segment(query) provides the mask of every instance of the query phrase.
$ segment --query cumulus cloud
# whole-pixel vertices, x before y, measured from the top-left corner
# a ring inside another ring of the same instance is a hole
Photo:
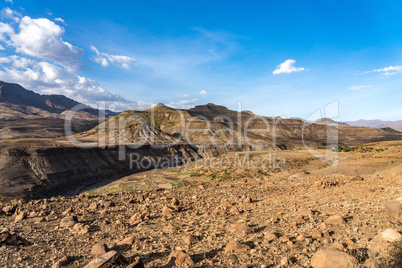
[[[349,88],[349,90],[356,91],[365,89],[374,87],[371,85],[362,85],[360,86],[353,86]]]
[[[5,0],[5,2],[12,3],[13,3],[13,0]]]
[[[4,41],[8,37],[6,44],[15,48],[16,52],[46,60],[52,61],[69,69],[74,70],[80,69],[80,57],[83,52],[83,50],[64,41],[61,37],[65,31],[63,28],[51,21],[45,18],[35,19],[25,16],[19,22],[18,32],[14,31],[10,24],[0,23],[0,41]]]
[[[300,72],[305,70],[306,69],[302,67],[296,68],[298,67],[294,67],[294,65],[296,62],[296,61],[292,59],[289,59],[284,62],[278,65],[276,70],[273,71],[273,75],[285,73],[289,74],[295,72]]]
[[[5,49],[0,43],[0,50],[5,50]]]
[[[15,22],[19,22],[21,15],[21,14],[15,11],[14,11],[7,7],[8,8],[3,8],[0,13],[0,16],[4,19],[10,19],[14,21]]]
[[[91,45],[91,49],[97,54],[93,58],[93,60],[98,63],[102,65],[100,66],[106,67],[110,65],[108,64],[113,64],[120,67],[130,70],[130,65],[131,63],[135,63],[136,61],[135,59],[127,56],[118,55],[114,55],[105,53],[99,51],[95,46]]]
[[[89,78],[75,74],[75,73],[58,65],[44,61],[37,61],[24,57],[13,55],[6,57],[0,57],[0,62],[4,67],[0,69],[0,80],[16,82],[29,89],[33,89],[45,94],[61,94],[78,101],[96,107],[98,102],[105,102],[108,109],[111,104],[111,108],[115,110],[136,109],[150,108],[151,103],[130,101],[115,93],[104,89],[95,81]]]
[[[208,96],[208,95],[207,91],[203,90],[199,92],[200,95],[204,97]]]
[[[370,73],[377,72],[383,74],[381,75],[389,76],[396,75],[402,73],[402,66],[390,66],[381,69],[377,69],[370,71],[364,72],[366,73]]]

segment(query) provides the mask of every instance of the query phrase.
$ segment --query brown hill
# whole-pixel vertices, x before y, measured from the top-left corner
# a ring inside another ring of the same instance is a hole
[[[326,146],[328,131],[332,131],[333,126],[306,122],[298,119],[285,119],[277,117],[269,117],[257,116],[252,113],[244,111],[240,112],[234,111],[222,106],[212,104],[200,105],[188,110],[177,110],[160,104],[150,109],[143,111],[125,111],[91,130],[77,135],[80,139],[91,141],[99,141],[99,137],[105,137],[110,143],[125,143],[134,144],[141,141],[145,144],[168,144],[174,142],[182,144],[192,144],[197,146],[214,145],[247,146],[252,147],[299,148],[304,147],[303,140],[310,146]],[[361,127],[353,127],[345,125],[338,125],[339,145],[357,145],[370,142],[402,139],[402,134],[392,129],[376,129]]]

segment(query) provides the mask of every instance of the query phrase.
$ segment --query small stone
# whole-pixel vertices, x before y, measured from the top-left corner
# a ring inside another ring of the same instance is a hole
[[[287,266],[289,263],[289,259],[287,257],[283,257],[280,262],[281,265],[283,266]]]
[[[162,214],[167,217],[173,217],[172,213],[174,210],[174,209],[167,206],[164,206],[162,210]]]
[[[323,236],[321,232],[319,231],[314,230],[311,235],[313,237],[311,238],[317,239],[322,237]]]
[[[285,243],[289,242],[290,241],[289,237],[285,236],[283,236],[279,238],[280,242]]]
[[[235,241],[231,241],[233,242],[228,243],[225,248],[225,252],[246,252],[251,249],[250,248],[248,245],[240,243],[241,242]]]
[[[336,248],[342,251],[345,249],[343,245],[341,243],[337,242],[336,242],[332,244],[332,247]]]
[[[299,234],[296,239],[296,241],[301,242],[305,241],[305,236],[303,234]]]
[[[180,204],[180,202],[175,198],[173,198],[171,202],[171,206],[179,206]]]
[[[190,245],[195,243],[198,242],[198,238],[192,235],[186,235],[188,236],[183,236],[182,239],[183,240],[185,244]]]
[[[309,209],[305,208],[300,208],[298,209],[296,214],[299,216],[304,217],[304,216],[308,217],[309,216],[313,216],[313,212]]]
[[[73,227],[78,221],[76,216],[68,216],[64,218],[60,221],[60,227]]]
[[[387,241],[389,242],[393,242],[402,239],[402,235],[398,232],[390,228],[388,229],[387,229],[382,232],[381,233],[382,238]]]
[[[193,264],[194,262],[189,255],[182,250],[175,250],[169,255],[168,264],[169,267],[176,266],[174,265],[179,266],[185,264]]]
[[[106,253],[101,256],[94,259],[83,268],[94,268],[109,267],[115,264],[119,265],[123,265],[127,264],[127,260],[120,254],[116,251],[113,250]]]
[[[345,224],[345,221],[341,214],[336,214],[323,221],[328,225],[338,225]]]
[[[267,242],[271,242],[277,239],[277,237],[275,233],[271,232],[266,232],[268,233],[264,233],[264,238]]]
[[[244,236],[250,234],[252,231],[248,224],[241,222],[237,222],[239,223],[232,224],[230,228],[229,227],[229,232],[231,232],[238,236]]]
[[[248,197],[247,196],[244,200],[245,203],[252,203],[253,202],[252,198]]]
[[[139,241],[134,237],[136,236],[130,236],[120,241],[116,242],[116,246],[132,245],[133,244]]]
[[[106,245],[107,244],[101,243],[97,243],[99,244],[95,244],[92,248],[91,252],[93,256],[98,257],[99,257],[105,254],[106,252],[107,254],[108,249]]]
[[[26,218],[26,213],[23,211],[19,213],[15,219],[15,223],[17,223],[21,221]]]
[[[65,266],[66,266],[71,263],[74,259],[73,257],[69,256],[64,256],[55,263],[53,264],[52,268],[59,268]]]
[[[230,213],[235,215],[239,215],[240,213],[239,209],[235,206],[231,207],[231,208],[229,212],[230,212]]]
[[[9,206],[4,207],[2,210],[6,215],[10,215],[15,212],[16,208],[16,206],[9,205]]]
[[[98,204],[97,203],[93,203],[87,208],[91,210],[96,210],[98,206]]]
[[[89,226],[79,223],[78,223],[74,225],[73,229],[76,233],[81,235],[86,234],[89,232]]]

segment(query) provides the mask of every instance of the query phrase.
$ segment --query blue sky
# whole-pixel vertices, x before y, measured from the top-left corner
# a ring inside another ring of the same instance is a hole
[[[334,101],[339,100],[339,120],[375,119],[402,120],[402,17],[402,1],[296,1],[95,1],[58,1],[0,0],[1,17],[0,32],[0,80],[19,83],[31,90],[48,94],[64,94],[77,100],[95,106],[98,101],[105,101],[116,109],[144,109],[161,101],[172,106],[186,108],[211,102],[236,109],[238,100],[242,102],[242,108],[262,115],[306,118],[315,111]]]

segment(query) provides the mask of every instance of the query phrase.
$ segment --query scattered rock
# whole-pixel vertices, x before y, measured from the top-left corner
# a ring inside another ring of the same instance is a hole
[[[232,241],[227,244],[225,248],[225,252],[246,252],[251,249],[250,248],[248,245],[240,243],[241,242],[236,241]]]
[[[85,225],[81,223],[76,223],[73,227],[73,229],[77,234],[82,235],[87,234],[89,231],[89,226]]]
[[[186,235],[188,236],[183,236],[182,238],[185,244],[190,245],[195,243],[199,241],[198,238],[192,235]]]
[[[115,246],[123,246],[132,245],[137,242],[139,241],[134,237],[136,236],[130,236],[120,241],[116,242]]]
[[[237,222],[239,223],[232,224],[230,228],[229,227],[229,231],[233,233],[237,236],[244,236],[250,234],[252,231],[248,224],[241,222]]]
[[[99,244],[95,244],[92,248],[91,252],[94,257],[100,257],[106,253],[107,253],[108,249],[106,245],[107,244],[101,243],[97,243]]]
[[[26,218],[26,212],[23,211],[19,213],[15,219],[15,223],[17,223],[21,221]]]
[[[78,221],[77,217],[75,216],[68,216],[64,218],[60,221],[60,227],[73,227]]]
[[[113,250],[106,253],[99,257],[94,259],[83,268],[94,268],[109,267],[115,264],[118,265],[123,265],[127,264],[127,260],[119,253]]]
[[[232,214],[237,215],[241,214],[240,213],[240,210],[235,206],[234,206],[232,207],[231,208],[229,212]]]
[[[297,215],[302,217],[307,216],[305,217],[312,216],[313,216],[313,212],[309,209],[305,208],[299,208],[296,213]]]
[[[52,268],[59,268],[65,266],[66,266],[71,263],[74,259],[73,257],[69,256],[64,256],[55,263],[53,264]]]
[[[168,262],[168,267],[172,267],[176,265],[179,266],[185,264],[193,264],[194,262],[189,255],[182,250],[175,250],[169,255]]]
[[[335,248],[329,248],[327,249],[318,251],[312,258],[311,261],[311,266],[314,268],[348,268],[357,267],[358,262],[354,257],[347,254]]]
[[[345,221],[341,214],[336,214],[332,216],[325,220],[324,223],[328,225],[338,225],[345,224]]]
[[[321,238],[323,235],[320,231],[314,230],[311,235],[312,238],[315,239]]]
[[[402,239],[402,235],[398,232],[392,229],[387,229],[382,232],[381,233],[382,238],[387,241],[389,242],[393,242]]]

